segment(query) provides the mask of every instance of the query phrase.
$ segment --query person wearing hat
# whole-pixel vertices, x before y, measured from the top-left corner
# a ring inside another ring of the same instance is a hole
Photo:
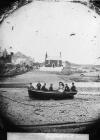
[[[29,90],[33,90],[34,88],[35,87],[31,84],[33,83],[30,83],[28,88]]]
[[[44,83],[44,84],[41,89],[41,90],[45,91],[49,91],[48,90],[46,87],[46,83]]]
[[[49,89],[49,91],[53,91],[53,84],[51,82]]]
[[[64,91],[69,92],[70,92],[70,88],[69,88],[68,84],[65,84],[65,88]]]
[[[76,85],[75,87],[74,83],[72,83],[71,90],[71,91],[75,91],[73,92],[78,91],[76,89]]]

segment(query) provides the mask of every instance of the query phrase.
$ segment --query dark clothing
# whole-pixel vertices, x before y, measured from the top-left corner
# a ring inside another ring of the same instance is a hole
[[[41,90],[41,84],[39,82],[37,85],[37,90]]]
[[[76,87],[74,86],[72,86],[71,89],[71,91],[76,91]]]
[[[53,87],[49,87],[49,91],[53,91]]]
[[[28,89],[30,90],[34,90],[34,87],[33,86],[29,86]]]
[[[71,89],[67,86],[66,86],[64,91],[65,91],[69,92],[70,90]]]
[[[45,91],[49,91],[48,90],[45,86],[42,86],[41,90]]]

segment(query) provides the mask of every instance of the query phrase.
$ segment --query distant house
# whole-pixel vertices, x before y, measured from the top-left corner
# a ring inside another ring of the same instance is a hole
[[[12,51],[9,55],[8,52],[5,48],[3,51],[0,51],[0,64],[12,63],[12,59],[13,53]]]
[[[61,52],[58,58],[58,56],[53,57],[55,56],[51,57],[47,55],[49,54],[46,53],[45,58],[45,67],[61,67],[62,65],[62,63]]]

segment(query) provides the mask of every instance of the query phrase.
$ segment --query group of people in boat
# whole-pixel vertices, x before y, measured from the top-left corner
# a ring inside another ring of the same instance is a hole
[[[68,84],[64,84],[63,82],[59,82],[59,86],[57,90],[60,92],[65,92],[63,91],[67,92],[71,92],[70,91],[76,92],[77,91],[76,88],[75,84],[73,82],[72,85],[73,86],[69,87]],[[36,90],[49,91],[54,91],[52,82],[49,87],[49,88],[46,87],[46,83],[43,84],[43,87],[39,81],[36,86],[36,88],[33,88],[35,87],[31,84],[33,83],[30,83],[29,88],[31,90],[38,89]]]
[[[76,92],[77,90],[75,85],[74,82],[73,82],[71,87],[68,86],[68,84],[64,84],[63,82],[59,82],[59,86],[58,91],[61,92],[65,92],[63,91],[67,92],[71,92],[70,91]]]

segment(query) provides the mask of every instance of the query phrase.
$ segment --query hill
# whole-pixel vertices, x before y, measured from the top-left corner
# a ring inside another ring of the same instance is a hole
[[[22,53],[18,51],[18,52],[14,54],[14,58],[16,59],[20,57],[21,58],[31,58]]]
[[[65,61],[65,67],[63,69],[62,73],[65,74],[69,74],[67,75],[72,74],[78,73],[76,74],[81,74],[85,73],[86,76],[86,74],[95,73],[99,73],[100,71],[100,67],[99,62],[97,65],[87,64],[78,64],[72,63],[68,61]]]
[[[34,59],[30,58],[32,57],[27,56],[24,54],[20,52],[18,52],[14,54],[12,59],[13,63],[18,64],[18,63],[29,62],[31,61],[34,62]]]

